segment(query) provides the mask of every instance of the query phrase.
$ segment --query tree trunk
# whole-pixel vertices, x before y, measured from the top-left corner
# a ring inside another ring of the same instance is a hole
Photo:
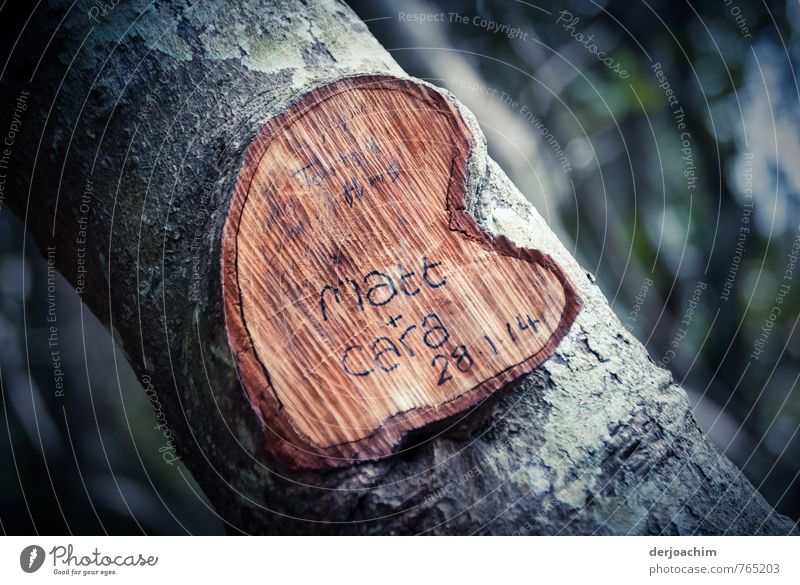
[[[308,91],[356,75],[385,75],[409,79],[344,3],[260,0],[150,3],[143,0],[81,11],[38,7],[18,42],[2,77],[3,121],[14,116],[17,130],[1,161],[6,204],[22,217],[37,243],[107,327],[142,379],[155,390],[181,457],[232,533],[407,533],[588,534],[791,533],[793,522],[775,513],[738,470],[708,442],[694,422],[686,395],[619,323],[590,274],[583,271],[529,203],[486,154],[483,136],[470,113],[460,110],[473,136],[473,181],[468,183],[467,208],[482,229],[551,256],[571,280],[584,306],[551,358],[507,389],[502,398],[454,429],[432,436],[399,454],[326,471],[285,468],[263,449],[265,426],[239,381],[225,323],[221,269],[223,231],[246,152],[261,129]],[[15,39],[19,29],[3,34]]]

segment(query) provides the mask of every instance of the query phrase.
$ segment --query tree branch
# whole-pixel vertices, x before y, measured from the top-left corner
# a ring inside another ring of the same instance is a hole
[[[475,140],[466,207],[483,229],[552,256],[572,280],[585,306],[551,358],[521,380],[488,412],[476,413],[464,427],[427,438],[403,454],[327,472],[291,471],[273,462],[262,448],[264,427],[239,382],[224,323],[220,270],[223,227],[246,149],[261,128],[309,90],[352,75],[379,74],[407,77],[349,9],[339,2],[208,2],[121,3],[93,20],[72,8],[50,47],[47,42],[64,12],[37,7],[1,81],[4,115],[11,112],[22,90],[31,94],[12,155],[7,203],[25,222],[41,249],[54,245],[56,264],[126,352],[140,378],[147,375],[159,397],[182,458],[232,532],[267,533],[670,533],[789,534],[794,524],[779,515],[697,429],[685,393],[620,324],[590,275],[582,270],[539,215],[486,154],[483,137],[472,115],[461,109]]]

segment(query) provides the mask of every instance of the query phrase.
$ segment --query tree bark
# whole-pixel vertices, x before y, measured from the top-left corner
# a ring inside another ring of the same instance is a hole
[[[408,78],[347,6],[338,2],[208,0],[203,2],[121,2],[103,12],[38,6],[16,45],[1,80],[3,123],[15,116],[19,126],[7,157],[5,203],[23,218],[34,239],[110,331],[140,377],[155,389],[180,455],[232,533],[754,534],[788,534],[794,523],[776,513],[745,478],[697,429],[685,393],[620,324],[590,274],[584,272],[534,209],[486,153],[483,136],[470,113],[461,109],[477,144],[466,206],[483,229],[554,257],[570,278],[584,303],[581,313],[550,359],[521,380],[481,420],[425,441],[404,454],[326,472],[287,470],[264,455],[262,425],[239,382],[224,323],[220,269],[222,231],[246,148],[264,125],[311,89],[354,75],[377,74]]]

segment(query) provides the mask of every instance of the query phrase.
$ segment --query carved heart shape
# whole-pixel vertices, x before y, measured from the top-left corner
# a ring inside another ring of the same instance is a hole
[[[519,247],[504,237],[491,238],[464,209],[467,165],[473,138],[460,113],[444,96],[426,86],[395,78],[371,76],[347,79],[313,90],[264,126],[250,146],[236,187],[224,231],[222,263],[226,327],[243,386],[266,426],[266,450],[291,467],[326,468],[389,455],[411,431],[446,421],[479,403],[550,356],[579,311],[580,302],[569,279],[548,255]]]

